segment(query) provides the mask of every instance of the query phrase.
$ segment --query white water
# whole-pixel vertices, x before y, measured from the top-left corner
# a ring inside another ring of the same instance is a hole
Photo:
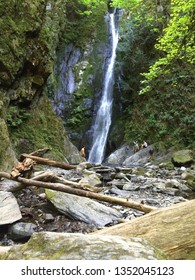
[[[110,31],[112,35],[112,52],[110,60],[107,67],[106,74],[104,80],[104,86],[99,109],[98,109],[93,130],[94,130],[93,135],[93,142],[88,161],[92,163],[102,163],[103,159],[104,159],[104,155],[107,139],[108,134],[111,123],[112,109],[113,93],[112,95],[113,87],[113,75],[114,67],[116,56],[116,50],[118,42],[118,32],[115,26],[115,19],[114,21],[115,14],[109,14],[110,19],[109,20],[109,25]]]

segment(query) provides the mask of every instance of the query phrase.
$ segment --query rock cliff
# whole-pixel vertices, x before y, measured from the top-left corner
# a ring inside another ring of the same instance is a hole
[[[67,136],[61,121],[54,113],[50,101],[44,91],[47,80],[52,71],[53,63],[56,58],[56,49],[59,43],[59,39],[61,35],[66,29],[66,8],[69,3],[65,0],[52,1],[41,0],[31,1],[27,0],[23,1],[18,1],[10,0],[6,1],[2,0],[0,4],[0,22],[1,26],[0,35],[0,43],[1,47],[0,56],[0,141],[0,165],[3,170],[10,169],[13,164],[16,160],[17,155],[22,151],[29,152],[36,149],[47,147],[51,149],[51,157],[72,162],[79,162],[80,158],[78,151],[70,142]]]

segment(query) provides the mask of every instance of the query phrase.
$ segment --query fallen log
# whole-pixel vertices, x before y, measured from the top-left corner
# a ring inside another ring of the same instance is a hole
[[[35,156],[41,156],[51,150],[48,148],[42,148],[44,149],[39,149],[34,151],[30,153],[30,155]]]
[[[149,241],[151,245],[162,250],[169,258],[175,260],[184,259],[188,259],[195,260],[195,233],[194,229],[195,221],[195,200],[188,200],[190,201],[183,202],[166,207],[153,211],[147,215],[142,216],[135,219],[122,224],[115,225],[95,232],[96,235],[114,235],[127,238],[135,237],[139,237],[145,239]]]
[[[92,185],[85,183],[80,183],[71,181],[57,176],[51,172],[43,172],[42,174],[38,175],[35,177],[31,178],[31,179],[39,181],[49,182],[58,183],[62,183],[62,184],[70,186],[74,188],[82,189],[94,192],[100,192],[101,190],[101,188],[92,186]]]
[[[46,165],[57,167],[68,170],[71,169],[76,169],[77,165],[75,165],[65,164],[65,163],[52,160],[51,160],[47,158],[45,158],[34,156],[30,154],[21,154],[20,158],[22,158],[20,159],[29,158],[33,160],[37,163],[41,164]]]
[[[8,173],[4,172],[0,172],[0,178],[3,177],[12,180],[20,182],[25,185],[29,186],[33,186],[45,188],[54,190],[64,192],[75,195],[91,198],[100,201],[108,202],[108,203],[120,205],[122,206],[131,208],[136,209],[143,212],[148,213],[156,209],[157,208],[149,206],[141,203],[124,199],[118,198],[92,192],[78,189],[75,189],[60,183],[54,183],[42,182],[31,179],[27,179],[20,177],[16,178],[12,178]]]

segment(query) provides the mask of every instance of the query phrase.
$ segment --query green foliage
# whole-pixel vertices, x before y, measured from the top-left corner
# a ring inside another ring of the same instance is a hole
[[[162,53],[162,57],[158,60],[157,60],[155,64],[150,67],[149,72],[144,74],[145,80],[141,83],[143,83],[143,88],[139,93],[145,93],[151,90],[153,82],[158,78],[169,73],[171,69],[171,64],[175,63],[176,60],[185,61],[191,64],[195,63],[195,48],[194,44],[195,40],[195,34],[194,30],[195,26],[195,21],[194,17],[195,11],[195,3],[193,0],[187,1],[189,0],[172,0],[171,5],[171,18],[168,26],[163,30],[163,36],[159,40],[158,44],[156,44],[156,49]]]
[[[26,120],[30,117],[30,114],[28,110],[23,108],[19,108],[15,106],[10,106],[8,109],[6,118],[7,124],[10,128],[17,128]]]
[[[144,95],[135,96],[134,98],[133,107],[128,107],[128,119],[126,123],[126,128],[125,133],[126,141],[133,141],[133,139],[137,139],[142,142],[144,138],[151,143],[163,141],[169,145],[180,145],[194,147],[195,130],[194,107],[195,102],[194,95],[194,72],[193,68],[190,68],[190,64],[186,65],[182,65],[178,64],[174,64],[174,69],[172,69],[171,73],[165,74],[162,79],[151,92]]]

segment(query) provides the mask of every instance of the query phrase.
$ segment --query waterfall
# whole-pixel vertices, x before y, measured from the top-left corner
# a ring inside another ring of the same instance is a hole
[[[104,159],[104,155],[107,139],[108,134],[111,123],[112,111],[113,94],[114,74],[114,67],[116,56],[116,50],[118,42],[118,31],[115,25],[115,18],[116,8],[113,13],[109,13],[109,27],[112,39],[111,42],[111,56],[108,63],[104,80],[104,85],[100,102],[100,105],[98,109],[93,128],[93,138],[92,147],[90,151],[88,161],[92,163],[102,163],[103,159]]]

